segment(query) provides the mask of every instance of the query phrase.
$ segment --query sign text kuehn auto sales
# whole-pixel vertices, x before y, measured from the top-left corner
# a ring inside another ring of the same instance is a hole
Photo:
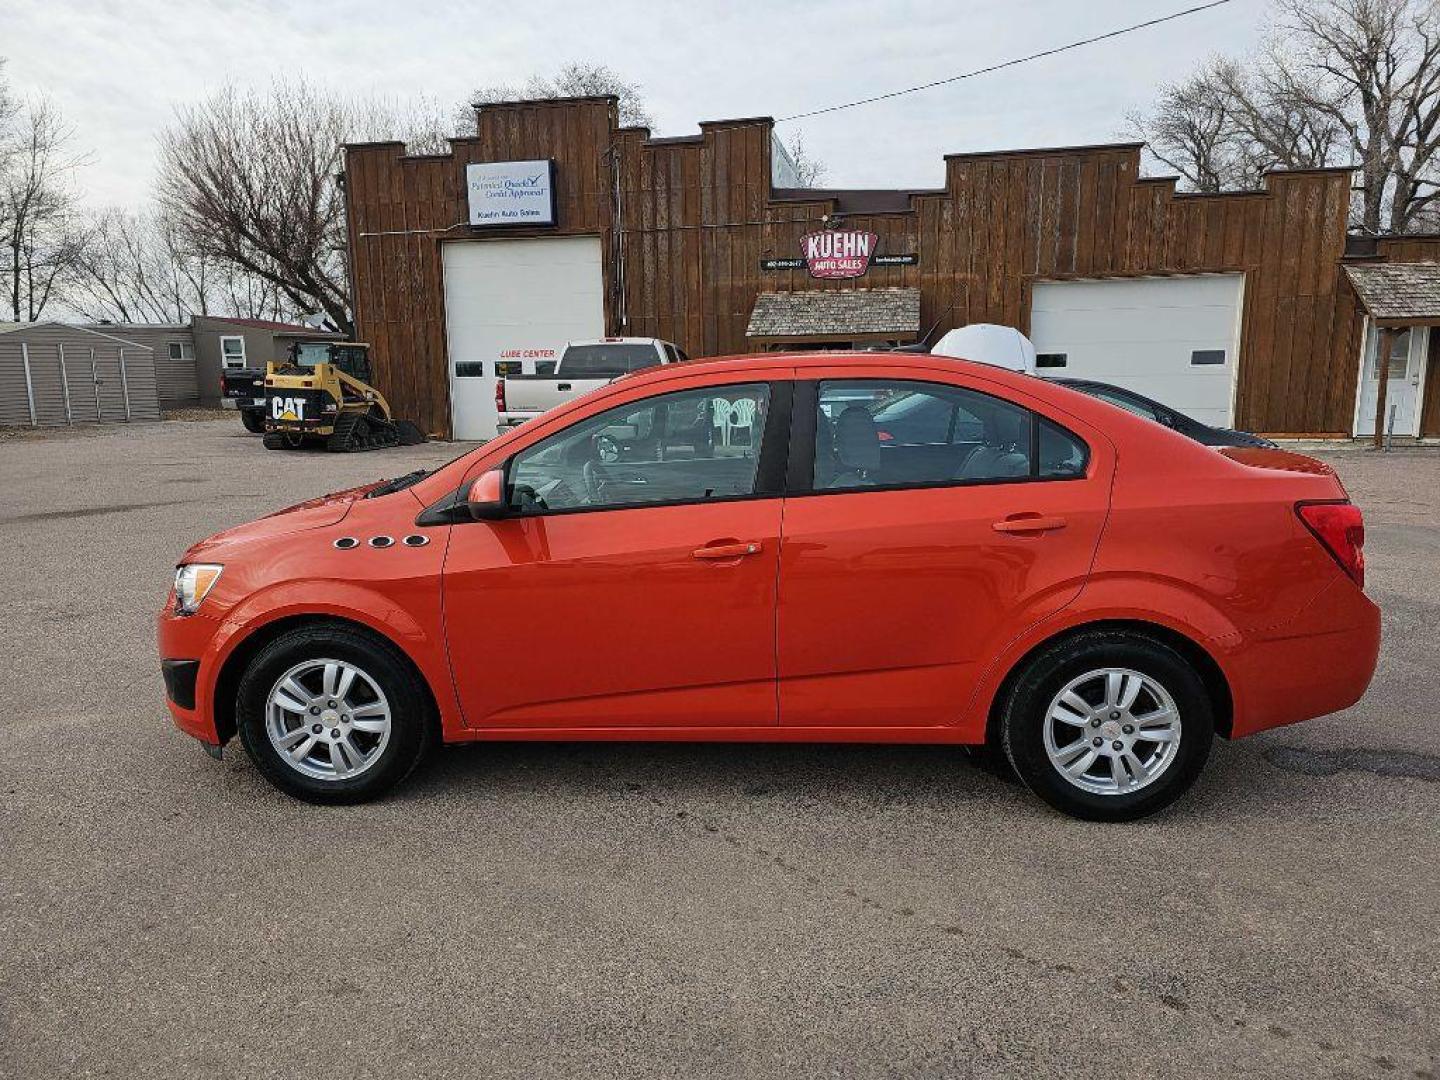
[[[812,277],[824,279],[854,278],[864,275],[871,266],[918,265],[918,254],[880,255],[876,253],[877,233],[859,230],[827,230],[808,234],[801,239],[802,256],[797,258],[767,258],[760,261],[763,270],[807,269]]]

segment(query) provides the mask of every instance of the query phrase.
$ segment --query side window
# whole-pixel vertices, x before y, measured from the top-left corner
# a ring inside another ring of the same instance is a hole
[[[1088,463],[1088,448],[1077,437],[1047,419],[1038,418],[1038,466],[1037,475],[1042,478],[1062,478],[1082,476]]]
[[[1098,389],[1091,392],[1094,396],[1118,407],[1147,419],[1159,422],[1160,418],[1153,409],[1141,402],[1124,395]]]
[[[932,383],[897,380],[832,380],[819,383],[813,487],[817,490],[1057,478],[1083,474],[1087,454],[1082,442],[1019,405],[980,392]]]
[[[665,394],[622,405],[577,423],[520,452],[512,461],[508,476],[511,506],[523,513],[624,507],[739,497],[754,494],[764,428],[769,406],[769,385],[759,383],[727,385]]]

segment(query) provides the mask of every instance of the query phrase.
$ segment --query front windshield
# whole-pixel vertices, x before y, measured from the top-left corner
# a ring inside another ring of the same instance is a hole
[[[319,342],[299,343],[295,348],[293,356],[293,361],[296,366],[311,367],[329,362],[330,352],[330,347],[328,343]]]

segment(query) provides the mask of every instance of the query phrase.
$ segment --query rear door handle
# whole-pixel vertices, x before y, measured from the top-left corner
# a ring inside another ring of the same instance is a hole
[[[557,384],[557,391],[568,391],[572,389],[572,384],[567,382],[562,382]]]
[[[691,553],[694,558],[704,560],[719,560],[736,559],[760,553],[763,545],[757,541],[750,542],[732,542],[711,544],[697,549]]]
[[[1066,527],[1067,523],[1065,518],[1053,516],[1029,515],[1027,516],[1017,515],[992,523],[992,528],[997,532],[1014,534],[1015,533],[1038,532],[1057,530]]]

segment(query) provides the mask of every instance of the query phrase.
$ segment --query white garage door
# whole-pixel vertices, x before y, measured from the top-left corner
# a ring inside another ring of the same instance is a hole
[[[601,337],[604,333],[603,282],[600,239],[596,237],[556,237],[449,243],[442,247],[453,430],[456,439],[492,439],[498,432],[494,398],[497,378],[505,374],[533,374],[555,363],[569,340]]]
[[[1209,424],[1228,426],[1231,422],[1231,389],[1238,348],[1242,274],[1036,283],[1033,289],[1031,331],[1042,376],[1092,379],[1126,387]]]

